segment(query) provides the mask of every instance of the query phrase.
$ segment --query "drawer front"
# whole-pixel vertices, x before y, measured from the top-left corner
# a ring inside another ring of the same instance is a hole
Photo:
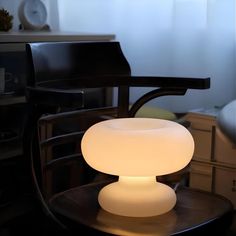
[[[207,191],[211,192],[212,190],[212,179],[213,167],[205,164],[201,164],[192,162],[190,165],[190,178],[189,183],[190,187]]]
[[[190,121],[191,125],[191,128],[196,129],[200,129],[204,130],[211,131],[212,127],[216,125],[216,120],[214,116],[202,115],[195,113],[188,113],[185,117],[186,120]]]
[[[231,166],[236,168],[236,145],[234,144],[228,139],[226,137],[219,129],[220,128],[216,128],[215,143],[214,151],[215,155],[215,161],[228,164]]]
[[[194,156],[193,159],[200,159],[204,160],[209,161],[211,160],[212,140],[212,132],[203,130],[191,129],[191,133],[193,137],[195,144]]]
[[[236,208],[236,169],[220,167],[216,167],[215,172],[214,187],[215,193],[222,195],[227,198],[233,203],[234,207],[235,210]]]

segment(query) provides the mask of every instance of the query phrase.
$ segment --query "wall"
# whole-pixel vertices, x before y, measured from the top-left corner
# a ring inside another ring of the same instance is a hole
[[[164,107],[179,112],[195,108],[202,107],[209,108],[213,106],[221,106],[236,97],[236,85],[235,34],[235,0],[127,0],[44,0],[49,10],[49,21],[54,30],[71,31],[93,33],[109,33],[116,34],[117,41],[120,41],[122,48],[131,66],[133,75],[162,75],[166,76],[211,77],[211,88],[208,90],[191,90],[183,97],[166,97],[153,101],[152,105]],[[5,6],[16,15],[18,4],[18,0],[0,0],[0,7]],[[143,93],[150,89],[133,89],[131,99],[133,101]],[[16,17],[14,23],[14,29],[17,29],[18,23],[18,18]]]
[[[66,0],[58,0],[59,15],[61,30],[88,32],[114,33],[119,41],[127,58],[131,65],[133,75],[153,75],[195,77],[211,77],[211,89],[202,91],[198,90],[191,90],[183,97],[166,97],[153,101],[152,104],[180,112],[201,107],[209,108],[215,106],[222,106],[234,98],[236,98],[235,43],[235,0],[230,0],[226,1],[222,0],[137,0]],[[149,89],[133,89],[131,100],[135,100],[143,92]]]

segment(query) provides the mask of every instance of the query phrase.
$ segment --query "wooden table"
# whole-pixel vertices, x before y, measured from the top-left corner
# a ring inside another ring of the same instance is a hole
[[[177,203],[173,210],[160,216],[141,218],[129,217],[125,217],[111,214],[101,209],[98,203],[97,198],[99,190],[106,184],[103,183],[96,183],[79,187],[57,194],[50,200],[49,205],[53,212],[67,218],[72,222],[84,225],[112,235],[141,236],[184,235],[198,235],[201,233],[206,232],[217,233],[217,235],[223,235],[222,233],[230,226],[233,212],[233,207],[230,201],[221,196],[202,191],[185,188],[180,187],[177,191]]]

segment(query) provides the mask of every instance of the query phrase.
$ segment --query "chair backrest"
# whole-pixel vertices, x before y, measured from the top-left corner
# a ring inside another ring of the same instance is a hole
[[[49,199],[54,194],[61,191],[93,181],[97,173],[87,165],[82,156],[80,148],[80,142],[85,130],[93,124],[105,119],[117,116],[117,109],[113,107],[107,107],[105,108],[97,108],[99,109],[73,111],[54,114],[43,115],[38,122],[38,131],[39,151],[40,155],[35,155],[31,156],[32,160],[34,178],[43,196],[45,200]]]
[[[72,81],[79,81],[81,77],[94,77],[95,81],[97,76],[130,76],[130,67],[121,49],[119,42],[52,42],[26,43],[26,52],[28,60],[29,70],[27,81],[26,97],[29,105],[28,114],[24,135],[24,152],[25,156],[31,156],[33,152],[36,157],[38,150],[37,144],[38,142],[36,132],[37,126],[37,122],[41,115],[48,113],[54,113],[84,109],[103,107],[111,105],[112,93],[113,88],[103,86],[92,88],[85,87],[76,89]],[[44,156],[50,152],[45,150],[51,148],[44,139],[54,138],[54,135],[47,133],[47,136],[40,135],[40,141],[44,142],[43,148],[43,159],[53,158],[52,154]],[[44,171],[39,170],[43,182],[47,183]],[[48,123],[46,126],[48,131]],[[128,95],[125,99],[128,100]],[[52,144],[55,146],[58,144]]]
[[[44,201],[48,199],[55,193],[79,185],[87,183],[94,178],[95,174],[82,159],[80,152],[80,140],[84,130],[90,125],[102,118],[91,118],[83,116],[83,119],[77,118],[80,128],[71,120],[64,117],[64,113],[69,105],[69,110],[87,109],[107,106],[111,104],[112,92],[112,88],[108,87],[86,88],[75,89],[71,81],[78,80],[82,77],[89,76],[110,76],[115,75],[126,76],[130,76],[130,67],[122,52],[119,42],[46,42],[44,43],[26,43],[26,53],[28,61],[28,73],[26,93],[29,106],[27,120],[24,130],[24,155],[31,160],[33,174],[37,195],[41,200],[42,205],[45,206]],[[50,117],[44,115],[39,121],[40,115],[51,113]],[[84,121],[89,122],[84,125]]]
[[[130,67],[121,49],[119,42],[59,42],[55,43],[51,42],[33,43],[26,44],[26,50],[30,57],[30,76],[27,83],[32,86],[44,84],[53,80],[61,81],[62,80],[79,79],[80,76],[107,75],[123,75],[130,76]]]
[[[28,69],[27,86],[34,87],[61,89],[73,90],[75,86],[73,81],[79,82],[80,78],[102,76],[130,76],[131,72],[130,67],[121,49],[119,42],[85,42],[82,41],[78,42],[42,42],[26,43],[26,51],[28,62]],[[67,94],[63,96],[50,96],[44,92],[44,94],[34,91],[33,93],[27,94],[28,101],[39,104],[43,104],[44,111],[47,106],[55,107],[60,105],[64,110],[69,107],[71,109],[78,109],[82,103],[83,108],[92,108],[97,107],[108,106],[112,105],[113,91],[111,88],[98,87],[96,88],[80,88],[82,94],[82,97],[74,92],[74,97],[71,97]]]

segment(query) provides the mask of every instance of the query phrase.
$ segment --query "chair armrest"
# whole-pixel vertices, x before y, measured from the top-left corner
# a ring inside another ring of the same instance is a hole
[[[53,114],[49,114],[40,118],[39,123],[41,125],[49,123],[54,124],[62,122],[66,119],[73,120],[85,119],[89,117],[99,117],[102,119],[106,119],[114,117],[117,113],[117,107],[100,107],[100,108],[77,110],[73,111],[69,111],[61,113]]]
[[[36,87],[27,87],[26,90],[26,96],[27,100],[33,103],[44,105],[61,106],[65,106],[69,107],[71,106],[81,108],[83,108],[84,104],[84,94],[83,90],[79,89],[61,89],[49,88],[38,86]]]
[[[126,76],[106,75],[104,76],[86,76],[68,79],[60,80],[54,80],[45,82],[40,84],[41,87],[55,88],[59,85],[61,88],[69,86],[73,88],[90,88],[111,87],[127,86],[132,87],[154,87],[171,88],[194,89],[206,89],[210,88],[210,77],[202,78],[198,78],[176,77],[172,77],[150,76]]]
[[[137,76],[132,76],[130,81],[131,85],[131,86],[138,87],[153,87],[172,88],[191,89],[206,89],[210,88],[210,78],[195,78],[175,77],[167,77]]]
[[[31,96],[31,101],[36,101],[42,104],[49,105],[49,100],[52,105],[60,103],[59,104],[70,106],[73,101],[78,102],[82,109],[83,105],[83,92],[79,89],[90,88],[119,87],[120,94],[118,102],[120,108],[118,114],[119,117],[129,116],[133,117],[140,107],[149,101],[160,96],[173,95],[184,95],[188,89],[206,89],[210,88],[210,78],[196,78],[174,77],[137,76],[117,76],[107,75],[105,76],[91,76],[75,77],[68,79],[62,79],[44,82],[35,88],[28,88],[28,96]],[[129,87],[156,87],[157,89],[145,94],[134,103],[130,111],[128,111]],[[76,90],[64,89],[59,88],[76,88]],[[75,97],[79,95],[79,99]]]
[[[130,86],[131,87],[153,87],[174,88],[197,89],[206,89],[210,88],[210,77],[204,78],[196,78],[174,77],[170,77],[148,76],[115,76],[99,76],[74,78],[66,81],[68,87],[68,83],[78,88],[105,87]],[[47,86],[54,87],[59,81],[51,81],[47,82]],[[60,84],[62,85],[64,81],[60,81]]]

